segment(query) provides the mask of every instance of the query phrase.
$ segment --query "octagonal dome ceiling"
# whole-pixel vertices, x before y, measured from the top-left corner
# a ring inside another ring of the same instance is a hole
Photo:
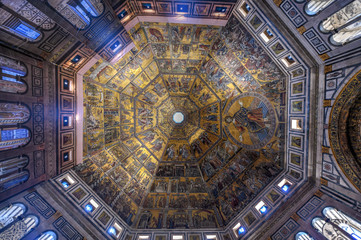
[[[77,173],[129,226],[140,228],[212,228],[224,226],[261,192],[282,170],[284,154],[285,90],[285,75],[235,17],[231,17],[225,27],[160,23],[140,23],[130,30],[129,34],[135,44],[134,48],[113,65],[99,60],[84,76],[84,163],[74,168]]]

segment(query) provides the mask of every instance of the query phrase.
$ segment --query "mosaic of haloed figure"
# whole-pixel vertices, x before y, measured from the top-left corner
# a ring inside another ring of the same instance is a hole
[[[134,48],[113,65],[100,60],[85,74],[84,83],[85,104],[84,111],[84,163],[74,168],[80,177],[131,226],[139,228],[212,228],[224,226],[256,196],[282,169],[286,104],[285,76],[257,42],[233,16],[225,27],[160,23],[141,23],[130,29],[129,34],[135,44]],[[247,216],[250,222],[253,216]]]

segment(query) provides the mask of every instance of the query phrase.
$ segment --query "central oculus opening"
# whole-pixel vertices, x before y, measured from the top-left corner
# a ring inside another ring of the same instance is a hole
[[[182,123],[184,120],[184,114],[181,112],[175,112],[173,115],[173,121],[178,124]]]

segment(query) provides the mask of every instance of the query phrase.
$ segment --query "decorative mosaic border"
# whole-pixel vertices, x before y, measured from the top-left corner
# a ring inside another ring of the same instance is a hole
[[[288,0],[281,3],[280,7],[282,10],[295,26],[295,27],[299,27],[305,24],[307,21],[305,17],[303,15],[295,6],[291,1]]]
[[[305,222],[318,208],[318,207],[322,205],[324,201],[318,197],[317,196],[313,196],[302,208],[297,211],[297,213]]]
[[[34,191],[24,196],[24,197],[29,203],[30,204],[45,218],[48,219],[55,214],[56,210],[44,199],[36,192]]]
[[[271,239],[274,240],[279,240],[288,239],[288,238],[293,232],[293,231],[299,227],[299,223],[298,225],[297,222],[291,218],[276,232],[276,233],[272,235]]]
[[[188,236],[188,239],[191,239],[190,236],[197,235],[204,236],[205,240],[207,235],[216,235],[218,239],[222,239],[220,234],[228,235],[226,231],[220,231],[219,229],[185,230],[179,230],[169,231],[169,229],[144,229],[136,230],[130,229],[127,223],[121,218],[84,182],[77,175],[72,169],[49,181],[63,194],[65,194],[70,203],[86,215],[91,223],[102,233],[106,236],[109,236],[108,229],[116,222],[122,229],[122,234],[116,239],[126,239],[127,234],[131,236],[150,236],[150,239],[155,239],[157,235],[166,236],[166,239],[171,239],[172,234]],[[85,205],[91,200],[95,201],[99,206],[93,213],[87,213],[84,209]],[[62,179],[70,177],[74,182],[69,187],[65,188],[61,183]]]
[[[361,180],[359,176],[360,171],[358,166],[353,160],[353,158],[349,156],[344,152],[340,142],[341,138],[342,131],[339,125],[343,123],[339,121],[340,117],[344,115],[343,111],[345,111],[344,105],[347,105],[352,97],[359,93],[360,89],[361,79],[361,71],[358,71],[341,91],[334,103],[330,115],[329,130],[329,134],[330,144],[332,148],[333,155],[334,155],[337,162],[347,177],[354,186],[360,191],[361,187]]]
[[[302,34],[317,52],[318,54],[322,54],[327,52],[331,50],[330,49],[328,45],[322,39],[314,28],[311,28]]]
[[[271,214],[285,201],[286,195],[293,194],[281,192],[278,184],[283,178],[293,183],[292,187],[300,186],[305,180],[307,176],[308,150],[308,142],[309,134],[307,130],[309,127],[309,96],[310,74],[308,67],[302,60],[297,51],[294,50],[288,42],[277,29],[257,6],[255,0],[244,0],[239,2],[234,11],[237,17],[256,38],[261,40],[259,41],[266,50],[275,60],[288,75],[288,86],[287,111],[286,123],[293,119],[297,119],[301,121],[301,130],[293,129],[288,124],[287,129],[286,153],[285,158],[286,164],[284,174],[280,174],[277,179],[262,192],[264,193],[259,196],[232,221],[227,227],[228,232],[234,237],[239,237],[245,238],[262,223],[262,218]],[[261,214],[255,209],[255,205],[262,200],[268,207],[268,214]],[[239,236],[234,228],[238,223],[245,228],[245,233],[241,236]],[[270,31],[273,35],[270,39],[262,38],[266,30]],[[258,19],[257,21],[259,26],[255,29],[252,25],[252,21],[257,15]],[[250,10],[246,15],[242,10],[243,4],[247,4]],[[289,56],[296,62],[288,66],[286,59]],[[305,23],[305,18],[300,22],[294,22],[295,26]],[[297,140],[298,145],[292,145],[292,139]],[[293,11],[291,2],[288,11]],[[278,44],[278,51],[274,46]]]

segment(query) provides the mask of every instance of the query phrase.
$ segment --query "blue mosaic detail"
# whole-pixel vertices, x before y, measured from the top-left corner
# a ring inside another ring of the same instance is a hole
[[[187,5],[183,5],[179,4],[178,6],[177,4],[177,12],[188,13],[189,6]]]

